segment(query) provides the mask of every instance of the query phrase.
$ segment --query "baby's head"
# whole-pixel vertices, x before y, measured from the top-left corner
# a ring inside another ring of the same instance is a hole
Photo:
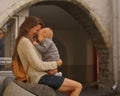
[[[53,33],[52,29],[51,29],[47,27],[46,28],[42,28],[38,33],[38,36],[41,35],[44,37],[42,38],[47,38],[52,39],[53,37]]]

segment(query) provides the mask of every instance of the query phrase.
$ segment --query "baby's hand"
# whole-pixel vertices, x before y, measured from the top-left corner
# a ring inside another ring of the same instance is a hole
[[[60,58],[57,62],[56,60],[57,64],[57,66],[61,66],[63,62],[62,61]]]
[[[38,43],[35,41],[32,42],[34,46],[35,45]]]

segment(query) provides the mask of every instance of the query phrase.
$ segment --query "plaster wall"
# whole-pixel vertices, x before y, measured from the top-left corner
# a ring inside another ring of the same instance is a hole
[[[110,36],[111,28],[112,24],[111,26],[112,14],[112,1],[110,0],[77,0],[77,1],[82,3],[91,13],[91,15],[94,15],[97,19],[99,21],[100,25],[102,25],[105,31],[107,36],[109,37]]]

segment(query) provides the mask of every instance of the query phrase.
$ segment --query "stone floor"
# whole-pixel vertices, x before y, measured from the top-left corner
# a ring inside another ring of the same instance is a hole
[[[91,88],[89,89],[81,91],[83,92],[79,95],[82,96],[114,96],[108,93],[104,93],[97,89]],[[58,92],[58,96],[67,96],[67,95],[59,93]]]
[[[115,96],[113,95],[108,93],[103,93],[95,89],[87,89],[89,90],[81,91],[83,92],[79,95],[82,96]],[[58,96],[66,96],[68,95],[58,93]],[[116,96],[120,96],[120,95],[115,95]]]
[[[83,89],[80,95],[81,96],[120,96],[120,95],[116,95],[110,94],[113,92],[108,92],[105,90],[101,88],[91,87],[83,87]],[[67,96],[67,95],[59,93],[58,94],[57,92],[58,96]],[[112,90],[111,89],[111,91],[112,91]]]

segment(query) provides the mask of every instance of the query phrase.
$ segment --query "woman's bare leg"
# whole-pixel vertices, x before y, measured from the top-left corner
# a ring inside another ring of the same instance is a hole
[[[68,93],[70,94],[67,96],[79,96],[82,89],[82,84],[73,80],[66,78],[65,79],[63,83],[59,89],[58,90],[59,92]]]

